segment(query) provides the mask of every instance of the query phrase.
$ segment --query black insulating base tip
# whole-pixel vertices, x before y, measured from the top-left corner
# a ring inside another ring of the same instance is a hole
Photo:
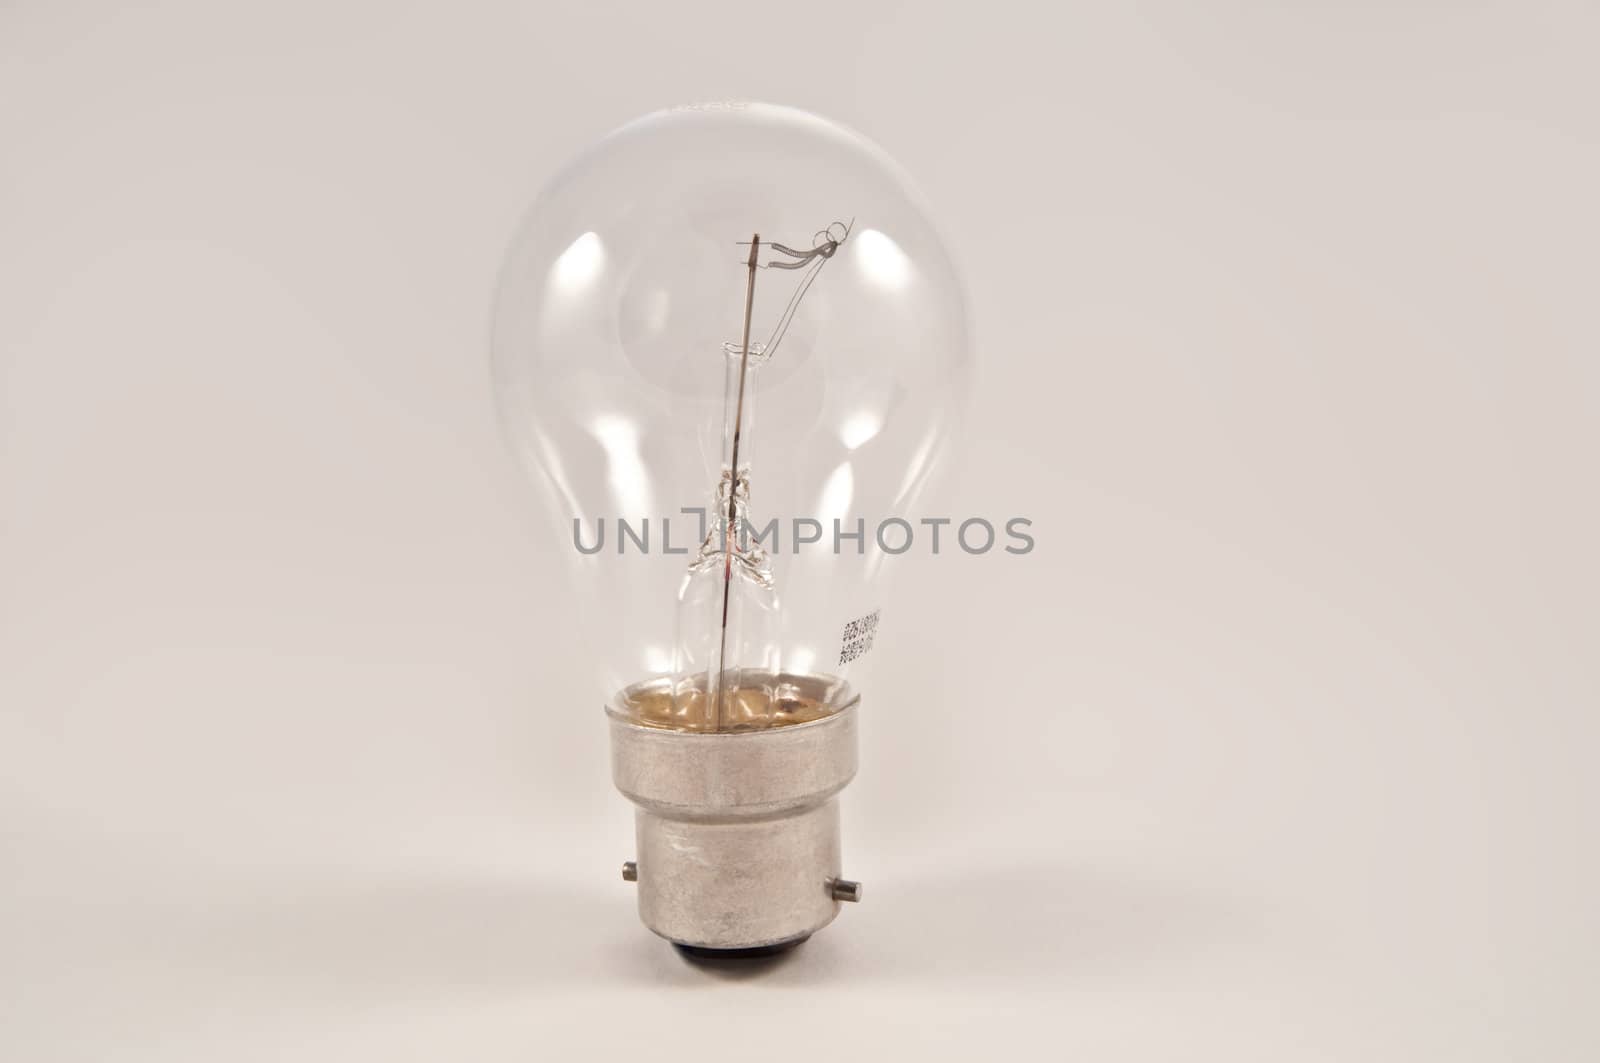
[[[768,958],[786,953],[807,941],[810,934],[791,941],[749,948],[734,948],[730,949],[712,948],[674,943],[674,948],[687,958],[694,961],[712,961]]]

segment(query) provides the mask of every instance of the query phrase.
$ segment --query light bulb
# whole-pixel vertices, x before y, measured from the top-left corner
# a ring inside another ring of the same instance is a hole
[[[915,623],[883,612],[887,562],[940,528],[919,523],[912,505],[938,471],[971,378],[971,351],[962,289],[944,246],[899,167],[861,136],[805,112],[761,104],[720,104],[661,111],[624,126],[573,161],[539,196],[509,251],[498,290],[492,363],[505,432],[555,518],[552,540],[570,565],[611,728],[614,782],[636,806],[636,859],[625,864],[646,926],[682,947],[729,951],[785,948],[828,924],[861,887],[841,876],[837,795],[855,774],[858,695],[879,623]]]

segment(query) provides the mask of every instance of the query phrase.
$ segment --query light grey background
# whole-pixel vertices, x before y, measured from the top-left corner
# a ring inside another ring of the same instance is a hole
[[[1600,1052],[1597,993],[1597,453],[1600,134],[1596,8],[1587,3],[936,5],[867,3],[9,3],[0,16],[0,1056],[21,1060],[715,1058],[1065,1058],[1103,1060],[1591,1060]],[[856,126],[916,174],[969,278],[982,362],[965,464],[948,509],[1036,519],[1032,556],[912,560],[884,616],[860,777],[845,796],[847,867],[867,896],[789,962],[747,979],[691,968],[638,925],[616,864],[632,854],[629,808],[608,786],[603,728],[557,566],[492,419],[485,345],[493,276],[511,229],[540,183],[569,155],[623,120],[665,104],[731,96],[791,102]]]

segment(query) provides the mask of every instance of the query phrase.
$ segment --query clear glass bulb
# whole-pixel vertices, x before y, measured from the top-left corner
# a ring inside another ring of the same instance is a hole
[[[903,173],[881,150],[851,131],[801,111],[762,104],[718,104],[657,112],[621,128],[572,162],[539,197],[509,251],[498,290],[492,361],[505,431],[558,522],[553,541],[570,563],[587,632],[599,654],[605,697],[641,724],[691,731],[743,731],[817,719],[843,703],[883,608],[885,562],[928,531],[911,508],[939,468],[970,379],[972,361],[962,288],[942,243]]]

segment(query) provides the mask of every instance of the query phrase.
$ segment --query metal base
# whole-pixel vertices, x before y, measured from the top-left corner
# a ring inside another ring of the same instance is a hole
[[[686,950],[753,954],[792,947],[834,920],[841,901],[859,899],[860,885],[841,878],[837,795],[856,770],[856,701],[852,698],[838,713],[811,722],[749,732],[693,733],[641,726],[616,709],[610,710],[613,774],[618,789],[636,805],[637,861],[624,866],[624,878],[637,882],[640,918],[649,929]]]

